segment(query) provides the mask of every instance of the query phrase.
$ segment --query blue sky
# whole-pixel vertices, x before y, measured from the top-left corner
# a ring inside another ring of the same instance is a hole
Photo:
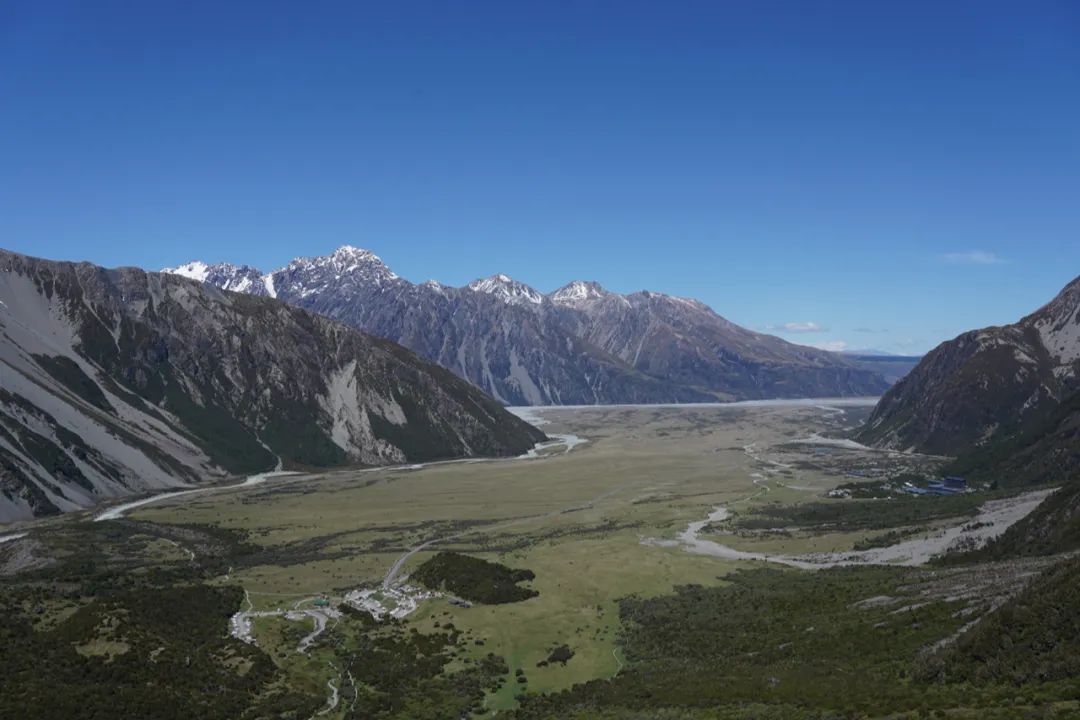
[[[155,268],[196,258],[245,262],[267,269],[347,243],[372,249],[406,278],[459,284],[500,271],[547,291],[575,278],[595,279],[618,292],[646,288],[699,298],[735,322],[811,344],[920,352],[968,328],[1014,320],[1049,299],[1080,271],[1080,4],[1073,2],[552,2],[382,3],[14,2],[0,7],[0,246],[40,256]]]

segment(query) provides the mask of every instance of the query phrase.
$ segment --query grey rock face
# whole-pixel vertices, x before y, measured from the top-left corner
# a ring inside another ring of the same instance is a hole
[[[128,268],[108,270],[88,264],[58,263],[0,252],[0,520],[81,508],[105,498],[214,478],[271,469],[280,461],[287,467],[322,467],[357,463],[375,465],[442,458],[520,454],[544,437],[470,384],[395,344],[274,299],[222,291],[204,282]],[[234,268],[232,275],[209,268],[200,280],[239,287],[250,269]]]
[[[404,345],[466,379],[507,405],[684,402],[816,396],[870,395],[882,393],[888,386],[878,373],[859,367],[838,355],[788,343],[775,337],[752,332],[727,321],[700,302],[649,292],[619,295],[590,282],[575,281],[547,296],[504,275],[495,275],[456,289],[433,282],[413,284],[395,275],[373,253],[346,246],[325,257],[301,258],[255,281],[235,266],[197,264],[204,281],[226,289],[243,285],[245,292],[270,295]]]

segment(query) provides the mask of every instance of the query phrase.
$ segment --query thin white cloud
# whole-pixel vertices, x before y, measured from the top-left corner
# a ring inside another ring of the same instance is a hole
[[[765,330],[794,333],[810,333],[825,332],[827,329],[814,322],[789,322],[781,325],[774,325],[766,326]]]
[[[822,332],[826,329],[813,322],[789,322],[784,325],[784,329],[789,332]]]
[[[815,348],[832,352],[842,352],[849,349],[849,343],[842,340],[833,340],[814,343],[808,343],[809,346]]]
[[[946,263],[962,265],[994,265],[1003,264],[1007,261],[995,253],[981,250],[972,250],[964,252],[955,252],[943,254],[940,258]]]

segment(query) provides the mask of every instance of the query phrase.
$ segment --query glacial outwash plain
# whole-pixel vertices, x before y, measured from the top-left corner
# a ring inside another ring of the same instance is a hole
[[[859,497],[886,479],[934,472],[943,458],[867,448],[842,437],[870,414],[873,398],[699,405],[520,408],[513,412],[542,428],[550,439],[522,457],[256,476],[248,481],[33,522],[0,549],[5,602],[17,604],[45,642],[60,637],[70,658],[53,660],[59,674],[77,673],[80,660],[105,658],[104,668],[191,663],[183,643],[201,644],[199,677],[219,688],[211,706],[193,684],[149,689],[129,673],[120,690],[203,710],[206,717],[257,717],[291,707],[293,717],[648,717],[616,713],[622,702],[667,708],[665,717],[736,717],[765,698],[759,717],[827,717],[846,708],[973,708],[1000,699],[1005,683],[967,683],[960,640],[972,623],[1006,602],[1047,565],[1046,559],[950,566],[949,555],[980,546],[1031,510],[1047,491],[1027,489],[1021,494],[987,490],[934,499],[896,493]],[[479,601],[463,578],[507,568],[511,593]],[[707,693],[708,711],[694,709],[700,692]],[[23,675],[20,693],[36,692]],[[440,585],[439,567],[454,571]]]

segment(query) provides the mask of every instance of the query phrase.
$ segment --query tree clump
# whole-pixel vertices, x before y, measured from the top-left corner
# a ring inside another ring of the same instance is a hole
[[[538,595],[538,591],[517,584],[535,579],[535,574],[529,569],[513,569],[501,564],[454,552],[443,551],[439,553],[422,564],[410,577],[433,590],[443,590],[469,601],[486,604],[502,604],[523,601]]]

